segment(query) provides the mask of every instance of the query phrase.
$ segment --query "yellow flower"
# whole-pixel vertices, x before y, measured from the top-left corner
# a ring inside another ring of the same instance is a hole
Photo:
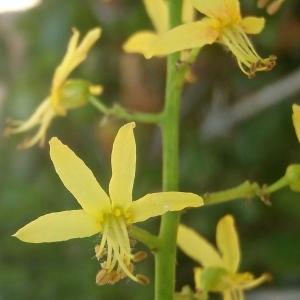
[[[101,32],[101,28],[95,28],[87,33],[87,34],[79,45],[78,43],[80,32],[73,28],[73,34],[68,45],[67,51],[61,63],[56,69],[52,80],[51,93],[38,107],[30,118],[26,121],[8,120],[8,126],[3,133],[7,136],[13,134],[25,132],[36,126],[41,126],[34,136],[24,141],[18,148],[28,148],[38,143],[41,147],[45,144],[46,132],[52,120],[56,116],[66,116],[68,110],[80,107],[87,103],[87,98],[89,94],[98,95],[102,93],[103,88],[100,86],[93,86],[87,82],[82,80],[67,80],[69,75],[80,63],[84,61],[88,52],[94,43],[100,38]]]
[[[256,34],[260,33],[264,26],[264,18],[251,17],[241,18],[239,0],[191,0],[194,7],[201,13],[208,16],[199,21],[181,25],[167,32],[163,33],[151,43],[145,53],[145,58],[150,58],[155,55],[164,55],[187,49],[199,48],[207,44],[211,44],[215,42],[221,43],[229,49],[236,57],[240,69],[252,79],[255,75],[256,71],[270,71],[275,65],[276,56],[271,56],[268,58],[263,59],[258,55],[246,34]]]
[[[152,217],[161,215],[168,211],[178,211],[188,207],[197,207],[203,205],[203,199],[195,194],[179,192],[165,192],[148,194],[136,201],[132,201],[132,191],[135,174],[136,154],[136,147],[133,133],[134,123],[129,123],[121,127],[114,142],[111,159],[112,167],[112,176],[109,186],[109,197],[98,183],[90,170],[68,147],[64,145],[56,138],[50,139],[50,155],[56,170],[65,186],[76,198],[82,209],[53,213],[45,215],[28,224],[19,230],[14,236],[25,242],[37,243],[63,241],[74,238],[84,238],[101,232],[101,243],[95,247],[96,257],[101,260],[106,256],[106,260],[101,263],[102,269],[98,274],[96,279],[98,284],[113,283],[127,276],[136,281],[144,283],[146,279],[141,275],[132,275],[133,265],[130,261],[139,259],[131,253],[131,245],[128,231],[132,223],[140,222]]]
[[[159,35],[160,35],[168,30],[168,24],[169,16],[167,4],[166,0],[143,0],[148,15],[156,31],[139,31],[134,34],[127,40],[123,46],[124,51],[131,53],[135,52],[145,54],[150,44],[157,39]],[[183,0],[182,9],[182,22],[187,23],[192,22],[194,18],[194,12],[195,12],[190,0]]]
[[[223,294],[223,300],[240,300],[244,299],[243,290],[252,289],[265,281],[270,279],[270,275],[266,274],[261,275],[259,278],[255,279],[251,273],[237,273],[240,261],[240,254],[238,236],[234,224],[234,218],[230,215],[226,215],[218,222],[216,236],[218,251],[204,238],[191,229],[183,225],[179,226],[177,242],[179,247],[190,257],[202,265],[202,268],[198,267],[194,269],[195,277],[195,281],[196,289],[200,292],[218,292]]]
[[[292,117],[292,119],[296,134],[297,137],[299,142],[300,142],[300,106],[296,104],[293,104],[292,107],[293,112]]]

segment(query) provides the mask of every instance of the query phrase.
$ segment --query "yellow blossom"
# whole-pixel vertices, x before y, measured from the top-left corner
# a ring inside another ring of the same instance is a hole
[[[145,31],[139,31],[135,33],[127,40],[123,46],[124,51],[131,53],[135,52],[145,54],[149,46],[153,41],[157,39],[159,35],[160,35],[168,30],[168,24],[169,16],[167,4],[166,0],[143,0],[147,13],[156,31],[143,30]],[[183,0],[182,9],[182,23],[188,23],[193,21],[195,12],[190,0]]]
[[[275,65],[276,57],[272,55],[268,58],[263,59],[258,55],[248,37],[247,34],[256,34],[260,33],[264,26],[265,22],[263,18],[251,17],[242,18],[240,11],[240,5],[238,0],[191,0],[194,7],[201,13],[208,16],[199,21],[181,25],[167,32],[163,33],[151,43],[145,53],[145,58],[150,58],[155,55],[164,55],[183,50],[195,48],[199,48],[205,45],[217,42],[222,44],[232,52],[236,57],[240,69],[251,79],[255,76],[256,71],[270,71]]]
[[[24,141],[18,148],[28,148],[38,143],[41,147],[45,144],[46,132],[52,120],[56,116],[66,116],[68,110],[80,107],[87,104],[87,98],[89,94],[97,95],[101,94],[103,89],[102,86],[94,86],[87,82],[82,80],[68,80],[68,76],[79,64],[85,60],[88,52],[95,42],[100,38],[101,32],[101,28],[96,28],[88,32],[79,45],[78,43],[80,32],[74,28],[73,33],[68,45],[67,51],[61,63],[56,69],[52,80],[51,93],[38,107],[30,118],[25,121],[8,120],[8,126],[3,133],[7,136],[14,134],[26,132],[31,129],[37,126],[40,126],[36,134],[32,137]]]
[[[292,117],[292,119],[296,134],[297,137],[299,142],[300,142],[300,106],[296,104],[293,104],[292,107],[293,112]]]
[[[244,299],[243,290],[251,289],[270,279],[270,275],[264,274],[255,279],[251,273],[237,273],[240,261],[240,253],[238,236],[234,224],[234,218],[230,215],[226,215],[218,222],[216,236],[217,250],[204,238],[191,229],[183,225],[179,226],[177,241],[178,246],[190,257],[199,263],[203,267],[198,267],[194,269],[196,290],[204,293],[211,292],[215,292],[222,293],[224,300],[240,300]]]
[[[57,173],[66,187],[78,201],[82,209],[47,214],[21,228],[14,236],[25,242],[37,243],[63,241],[74,238],[84,238],[101,232],[101,242],[95,248],[96,256],[101,262],[102,269],[98,274],[96,278],[98,284],[113,283],[127,276],[141,283],[146,283],[147,279],[141,275],[133,275],[133,265],[131,261],[137,261],[145,256],[138,253],[132,255],[129,233],[130,226],[134,223],[143,221],[151,217],[161,215],[168,211],[178,211],[188,207],[195,207],[203,205],[202,198],[192,193],[174,192],[165,192],[148,194],[137,200],[132,202],[132,191],[135,174],[136,156],[136,147],[133,133],[134,123],[129,123],[121,127],[114,141],[111,159],[112,169],[112,175],[109,187],[109,195],[107,195],[98,183],[90,170],[70,149],[56,138],[50,139],[50,155]]]

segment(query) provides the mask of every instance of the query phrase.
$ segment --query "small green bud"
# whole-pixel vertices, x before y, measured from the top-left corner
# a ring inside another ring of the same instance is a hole
[[[83,106],[87,104],[87,100],[90,93],[89,88],[90,84],[87,82],[83,80],[68,80],[63,86],[60,92],[60,102],[61,104],[66,110],[73,109]]]
[[[292,191],[299,192],[300,192],[300,165],[298,164],[289,165],[286,171],[286,177],[287,177],[289,181],[289,185]]]

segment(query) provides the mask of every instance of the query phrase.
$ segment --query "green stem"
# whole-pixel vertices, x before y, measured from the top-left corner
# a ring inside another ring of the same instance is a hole
[[[245,182],[238,186],[230,189],[218,192],[210,193],[207,194],[203,196],[202,197],[204,201],[204,205],[207,205],[216,204],[233,200],[242,198],[246,198],[250,199],[250,198],[255,196],[262,195],[260,192],[260,188],[257,183],[250,183],[249,181],[245,181]]]
[[[162,131],[163,153],[163,191],[176,191],[178,188],[178,161],[179,119],[180,100],[184,76],[184,72],[180,71],[176,71],[175,64],[180,60],[180,53],[175,53],[168,56],[167,67],[167,78],[165,106],[161,123]],[[180,217],[180,212],[168,212],[162,216],[159,238],[161,243],[155,255],[155,300],[171,300],[173,297],[175,286],[176,247],[176,241],[177,229]],[[182,0],[169,0],[170,25],[171,28],[180,24],[181,18],[181,12]]]
[[[151,250],[156,251],[157,248],[159,248],[159,238],[158,240],[157,236],[153,235],[150,233],[142,229],[135,226],[133,226],[131,232],[130,232],[132,236],[143,243],[151,249]]]
[[[127,121],[133,121],[147,123],[152,123],[157,124],[161,121],[162,115],[162,113],[158,113],[154,114],[149,113],[131,112],[126,110],[122,107],[121,106],[116,104],[111,108],[109,108],[105,105],[98,99],[94,96],[90,95],[88,99],[89,102],[97,109],[102,113],[107,116],[113,116],[119,119],[123,119]]]

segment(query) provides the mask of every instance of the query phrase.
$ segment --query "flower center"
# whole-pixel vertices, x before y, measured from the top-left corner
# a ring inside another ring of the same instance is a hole
[[[97,275],[96,282],[100,285],[108,283],[112,284],[128,276],[133,280],[142,283],[148,280],[142,275],[133,275],[134,266],[130,260],[137,261],[136,256],[140,257],[140,252],[136,253],[135,255],[131,254],[131,246],[135,242],[129,239],[128,230],[128,222],[126,216],[117,208],[113,213],[105,215],[103,221],[103,229],[101,243],[95,247],[96,256],[98,260],[102,260],[101,266],[102,268]]]
[[[230,50],[236,57],[240,68],[249,78],[254,78],[257,71],[268,71],[272,70],[276,63],[276,57],[272,55],[267,58],[263,59],[258,55],[245,32],[238,26],[232,25],[228,26],[222,28],[222,33],[219,39],[219,42],[227,46]]]

